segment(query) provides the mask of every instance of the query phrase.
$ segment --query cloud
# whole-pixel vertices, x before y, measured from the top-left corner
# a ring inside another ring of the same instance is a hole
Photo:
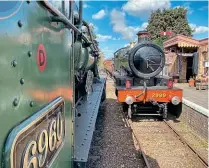
[[[209,28],[205,26],[198,26],[195,24],[191,24],[193,23],[189,24],[192,30],[194,30],[193,34],[198,34],[207,33],[209,30]]]
[[[190,7],[190,3],[186,2],[188,3],[184,3],[183,6],[176,6],[172,8],[183,8],[187,9],[187,14],[189,14],[189,15],[193,13],[195,11]]]
[[[96,34],[98,42],[99,41],[104,41],[112,39],[112,36],[106,35]]]
[[[204,6],[200,8],[197,10],[204,11],[202,10],[207,10],[208,8],[208,6]]]
[[[189,15],[193,13],[194,10],[190,7],[190,3],[186,2],[188,3],[184,3],[183,5],[186,10],[187,8],[187,12]]]
[[[97,33],[98,31],[98,27],[92,23],[89,23],[89,26],[92,33]],[[84,34],[88,34],[88,30],[86,26],[82,26],[82,31]]]
[[[174,6],[176,7],[172,7],[175,8],[181,8],[183,6]]]
[[[112,58],[114,54],[115,50],[112,49],[108,47],[104,47],[106,48],[102,48],[101,50],[104,54],[104,57],[107,58]]]
[[[88,8],[91,7],[91,6],[85,3],[83,5],[84,8]]]
[[[143,30],[146,29],[146,28],[148,24],[147,22],[143,23],[142,25],[138,27],[128,26],[126,25],[125,14],[124,12],[119,11],[115,9],[113,9],[110,14],[111,23],[113,26],[113,31],[118,33],[122,33],[121,34],[123,38],[124,39],[133,40],[134,36],[136,36],[136,34],[139,30]]]
[[[124,11],[131,15],[141,17],[139,18],[147,19],[152,11],[154,11],[158,9],[168,8],[172,7],[171,6],[170,0],[165,0],[161,1],[157,0],[128,0],[128,2],[122,6],[123,11]]]
[[[106,14],[105,10],[101,9],[103,10],[101,10],[97,13],[93,15],[92,16],[93,19],[102,19]]]
[[[128,43],[123,46],[126,47],[130,45],[130,43]]]
[[[144,29],[142,30],[147,29],[145,28],[149,25],[147,24],[149,23],[145,22],[141,25],[141,29]]]
[[[98,31],[98,27],[92,23],[89,23],[89,25],[96,33]]]
[[[112,38],[112,40],[122,40],[119,38],[114,38],[116,37]]]

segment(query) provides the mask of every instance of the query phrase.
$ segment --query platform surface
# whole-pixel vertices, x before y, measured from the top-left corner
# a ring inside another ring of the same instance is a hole
[[[176,87],[183,89],[183,98],[206,109],[208,109],[208,90],[196,90],[196,88],[194,87],[189,87],[189,84],[188,83],[184,84],[179,83],[175,84],[175,88]]]

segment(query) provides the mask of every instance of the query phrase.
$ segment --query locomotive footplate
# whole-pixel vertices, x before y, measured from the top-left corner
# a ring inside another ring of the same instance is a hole
[[[95,125],[100,104],[102,97],[103,92],[105,85],[105,80],[104,78],[100,78],[97,82],[93,84],[93,90],[91,94],[86,98],[77,103],[75,117],[75,137],[74,158],[74,166],[77,167],[82,168],[80,167],[85,167],[87,161],[92,139],[93,134],[95,127]]]

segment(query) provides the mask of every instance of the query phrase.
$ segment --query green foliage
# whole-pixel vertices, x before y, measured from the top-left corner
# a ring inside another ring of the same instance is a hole
[[[159,9],[151,13],[151,15],[148,22],[147,30],[151,35],[154,42],[159,45],[162,46],[164,40],[168,39],[170,37],[166,36],[163,36],[159,33],[163,32],[170,31],[174,34],[172,35],[180,34],[188,36],[192,36],[192,30],[189,25],[188,22],[186,14],[187,14],[187,9],[183,8],[184,7],[180,7],[178,8],[165,9],[161,10]]]
[[[95,40],[97,38],[96,34],[92,33],[92,38]]]
[[[98,66],[101,70],[102,69],[104,65],[103,66],[104,60],[104,54],[105,53],[101,52],[98,58]]]

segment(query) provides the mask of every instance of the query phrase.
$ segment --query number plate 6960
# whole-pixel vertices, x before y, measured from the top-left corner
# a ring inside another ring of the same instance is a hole
[[[64,107],[64,103],[63,98],[59,97],[48,105],[33,115],[17,127],[11,132],[9,138],[12,134],[16,134],[13,140],[11,149],[10,154],[10,162],[11,168],[42,168],[49,167],[53,161],[63,145],[63,143],[65,136],[65,122]],[[12,141],[12,139],[8,138],[7,142],[9,145],[9,141]]]

